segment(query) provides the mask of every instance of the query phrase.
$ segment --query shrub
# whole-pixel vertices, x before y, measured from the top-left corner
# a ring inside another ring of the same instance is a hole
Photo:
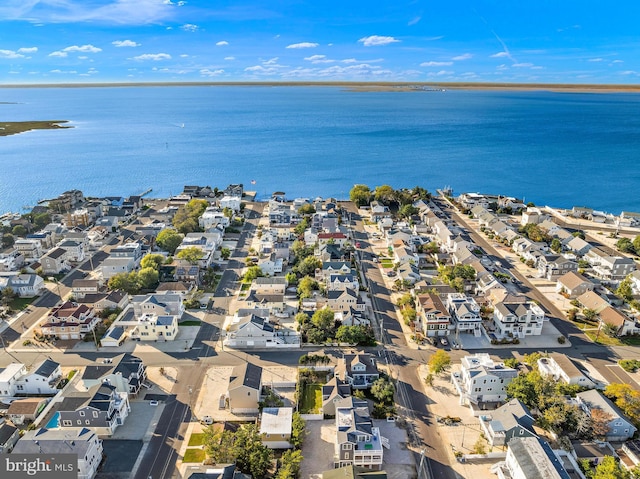
[[[563,336],[559,336],[557,339],[558,343],[561,344],[565,344],[566,340],[567,339]]]

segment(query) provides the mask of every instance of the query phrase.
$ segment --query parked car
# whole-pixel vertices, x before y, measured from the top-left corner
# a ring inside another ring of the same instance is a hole
[[[393,277],[397,275],[397,273],[395,271],[391,270],[392,271],[387,272],[387,276],[389,277]]]
[[[445,338],[440,338],[440,343],[444,346],[448,346],[448,344],[449,344],[447,339]]]
[[[151,400],[149,403],[150,406],[158,406],[159,404],[160,403],[156,400]]]
[[[204,416],[201,420],[200,422],[205,425],[209,425],[213,424],[213,418],[210,416]]]

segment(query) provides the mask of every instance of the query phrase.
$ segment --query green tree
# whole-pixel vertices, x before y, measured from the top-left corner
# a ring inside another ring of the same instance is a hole
[[[280,466],[275,477],[277,479],[294,479],[298,476],[300,469],[300,465],[303,459],[302,452],[299,450],[286,450],[283,454],[280,460]]]
[[[264,274],[259,266],[250,266],[245,273],[243,277],[244,281],[247,282],[251,282],[254,280],[259,277],[263,277],[265,275]]]
[[[626,301],[631,301],[633,298],[633,293],[631,280],[629,275],[625,279],[620,282],[618,287],[615,292],[616,296]]]
[[[8,248],[14,245],[15,241],[15,237],[10,233],[6,233],[2,235],[2,248]]]
[[[620,464],[613,456],[605,456],[601,463],[596,466],[592,478],[595,479],[629,479],[631,474],[623,467]]]
[[[0,302],[4,307],[8,306],[17,296],[14,290],[10,287],[7,287],[0,291]]]
[[[306,436],[306,421],[302,417],[299,412],[294,412],[292,418],[292,429],[290,442],[294,448],[299,449],[301,448],[303,443]]]
[[[137,281],[137,274],[134,272],[129,273],[123,272],[115,275],[110,278],[107,284],[109,290],[120,290],[125,292],[128,294],[138,294],[139,288]]]
[[[413,296],[409,293],[405,293],[397,300],[396,304],[401,308],[406,307],[404,306],[409,306],[413,307],[415,303]]]
[[[449,368],[451,364],[451,360],[450,356],[446,351],[439,349],[430,357],[428,363],[429,371],[434,374],[439,374],[443,372]]]
[[[301,261],[308,256],[313,255],[315,249],[311,246],[307,246],[304,241],[299,240],[295,240],[291,247],[291,252],[295,258],[294,261],[296,263]]]
[[[417,313],[415,309],[411,307],[406,307],[401,311],[403,318],[403,319],[406,325],[410,325],[417,320]]]
[[[515,358],[508,358],[503,361],[503,362],[506,367],[511,368],[518,368],[519,364],[520,364],[518,360]]]
[[[224,217],[231,219],[233,216],[233,211],[232,209],[228,207],[224,207],[222,212]]]
[[[203,444],[205,452],[211,461],[215,464],[226,464],[231,463],[235,460],[234,435],[231,431],[225,430],[209,425],[204,430],[204,439]]]
[[[382,185],[376,187],[374,191],[374,196],[375,200],[383,204],[388,205],[396,199],[396,195],[394,190],[391,186],[387,185]]]
[[[15,225],[12,230],[12,234],[15,236],[22,237],[26,236],[27,232],[27,229],[22,225]]]
[[[583,240],[587,239],[586,238],[584,231],[578,230],[571,233],[573,237],[577,237]]]
[[[640,235],[639,235],[635,237],[632,243],[633,243],[634,250],[637,252],[640,252]]]
[[[606,396],[615,401],[616,406],[621,409],[623,413],[627,416],[636,424],[640,424],[640,392],[635,390],[629,384],[611,383],[605,388],[604,392]]]
[[[598,312],[593,309],[589,308],[585,308],[581,311],[586,320],[591,321],[595,320],[596,316],[597,318],[597,313]]]
[[[617,241],[615,245],[617,249],[621,252],[626,253],[630,253],[632,254],[636,252],[635,248],[634,247],[634,243],[628,238],[622,238]]]
[[[156,244],[163,250],[173,254],[177,248],[181,243],[183,239],[183,235],[174,229],[164,229],[160,231],[156,239]]]
[[[328,331],[333,327],[334,323],[334,312],[328,306],[322,309],[315,311],[311,319],[311,323],[317,328],[324,331]]]
[[[194,265],[198,263],[202,258],[204,253],[202,249],[195,246],[191,246],[186,248],[179,251],[176,256],[180,259],[184,260]]]
[[[392,404],[395,392],[395,388],[391,382],[384,378],[378,378],[372,385],[370,390],[372,395],[379,401],[385,404]]]
[[[305,204],[299,207],[298,210],[298,214],[303,215],[311,215],[315,213],[316,211],[314,205],[309,203],[305,203]]]
[[[410,217],[419,213],[419,210],[411,204],[406,204],[402,206],[401,206],[399,210],[398,211],[398,215],[403,218],[410,218]]]
[[[262,444],[261,437],[255,424],[245,424],[240,427],[235,435],[234,450],[236,457],[236,466],[244,473],[248,473],[256,478],[260,478],[264,477],[271,466],[273,458],[273,452],[268,448]]]
[[[285,276],[285,278],[287,282],[288,285],[296,285],[298,282],[298,278],[296,274],[292,272],[288,272]]]
[[[152,268],[157,271],[161,265],[165,263],[166,257],[161,254],[146,254],[142,259],[140,263],[141,268]]]
[[[307,276],[315,274],[316,269],[322,268],[322,261],[314,256],[307,256],[294,267],[294,271],[303,276]]]
[[[528,407],[533,407],[536,403],[538,398],[535,386],[526,374],[520,374],[511,381],[505,388],[508,397],[518,399]]]
[[[159,274],[157,270],[152,267],[147,267],[141,269],[137,274],[137,283],[139,288],[148,290],[151,289],[157,285],[159,281]]]
[[[308,298],[312,296],[313,291],[318,289],[319,286],[316,280],[309,276],[305,276],[305,277],[301,279],[298,283],[297,292],[300,299]]]
[[[554,252],[559,253],[560,253],[562,249],[562,245],[561,241],[557,238],[554,238],[551,243],[551,245],[550,247]]]
[[[222,247],[220,251],[220,254],[223,260],[226,260],[230,258],[231,252],[229,248],[223,247]]]
[[[37,229],[42,229],[52,221],[50,213],[44,212],[33,215],[32,220]]]
[[[362,184],[356,184],[350,191],[350,200],[354,203],[359,207],[369,204],[371,199],[371,192],[370,188],[366,185]]]

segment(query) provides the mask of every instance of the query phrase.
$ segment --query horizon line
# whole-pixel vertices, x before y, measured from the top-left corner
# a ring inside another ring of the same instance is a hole
[[[147,86],[151,87],[170,86],[313,86],[381,88],[422,86],[457,89],[543,89],[566,90],[621,91],[640,91],[640,84],[616,84],[606,83],[602,84],[576,83],[525,83],[503,82],[431,82],[409,81],[370,82],[366,81],[229,81],[215,82],[211,81],[141,82],[73,82],[51,83],[28,83],[0,84],[0,88],[45,88],[116,87],[138,87]]]

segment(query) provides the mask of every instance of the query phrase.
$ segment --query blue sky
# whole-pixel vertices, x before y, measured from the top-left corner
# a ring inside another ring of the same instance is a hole
[[[640,2],[633,0],[610,2],[590,0],[460,0],[456,1],[264,0],[244,1],[168,0],[0,0],[0,83],[215,81],[324,81],[341,80],[364,81],[457,81],[595,83],[637,83],[640,78]]]

